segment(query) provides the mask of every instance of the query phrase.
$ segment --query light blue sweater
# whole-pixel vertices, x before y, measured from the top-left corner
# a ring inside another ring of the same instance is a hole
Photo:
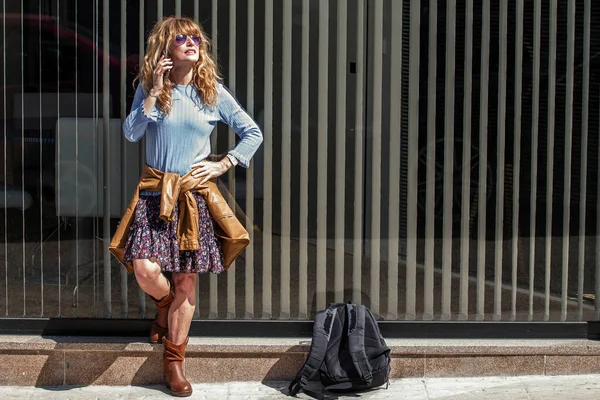
[[[131,110],[123,125],[123,132],[128,141],[136,142],[147,132],[146,149],[146,161],[149,166],[163,171],[183,175],[189,172],[192,164],[202,161],[211,153],[211,145],[210,136],[219,120],[229,125],[241,139],[237,145],[228,152],[239,161],[239,165],[247,168],[252,157],[262,143],[263,137],[257,125],[226,88],[219,82],[217,104],[213,107],[205,105],[193,85],[177,85],[172,90],[173,103],[171,113],[165,117],[156,104],[150,115],[146,115],[143,104],[145,97],[141,84],[137,88]]]

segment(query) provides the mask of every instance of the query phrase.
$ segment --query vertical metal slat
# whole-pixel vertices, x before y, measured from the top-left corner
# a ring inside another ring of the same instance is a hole
[[[45,304],[44,299],[44,241],[42,235],[40,235],[39,252],[40,250],[40,292],[41,308],[40,317],[44,317],[44,308]],[[38,54],[42,54],[42,8],[40,3],[38,18],[39,16],[38,25],[39,34],[38,41]],[[43,149],[42,140],[43,136],[42,125],[42,118],[39,119],[40,149],[40,153],[39,162],[41,167],[43,158]],[[43,202],[40,202],[39,206],[40,216],[40,232],[43,232],[44,219],[43,216]],[[42,115],[42,86],[40,83],[39,94],[39,115]],[[39,82],[42,83],[42,57],[39,57],[39,67],[38,72]],[[39,174],[39,182],[40,188],[43,187],[43,176],[42,169],[40,166]],[[6,227],[7,221],[5,212],[5,245],[7,244]],[[4,170],[6,173],[6,154],[5,152],[4,163],[5,163]],[[5,203],[6,205],[6,174],[5,176]],[[6,248],[5,249],[5,255],[7,255]],[[8,308],[8,300],[6,304]],[[5,128],[5,135],[6,133],[6,126]]]
[[[419,112],[418,106],[419,102],[419,75],[420,23],[420,4],[416,2],[410,2],[410,33],[409,88],[408,161],[408,175],[407,190],[408,194],[407,209],[407,248],[406,283],[406,320],[414,320],[416,312],[416,272],[417,238],[416,220],[417,210],[417,170],[418,138],[419,128],[418,124]]]
[[[273,0],[266,0],[265,7],[265,44],[264,97],[265,108],[264,113],[264,189],[263,212],[263,270],[262,293],[262,319],[270,319],[272,315],[272,216],[272,174],[268,171],[272,171],[273,145],[273,39]]]
[[[308,191],[309,187],[308,168],[301,168],[300,177],[299,250],[299,312],[298,319],[306,319],[308,316],[308,243],[307,239],[308,233]],[[301,144],[300,155],[301,165],[307,166],[309,162],[309,87],[308,83],[309,79],[309,34],[310,12],[309,0],[303,0],[302,5],[302,16],[301,75]]]
[[[548,158],[546,175],[547,179],[546,184],[547,188],[546,195],[546,223],[545,244],[545,281],[544,318],[545,322],[549,320],[550,299],[551,295],[550,291],[551,277],[551,251],[552,229],[553,189],[554,177],[553,173],[554,159],[555,110],[556,111],[555,99],[556,89],[556,56],[557,34],[557,0],[551,0],[550,11],[549,31],[548,86],[548,99],[547,130],[548,134],[547,153]]]
[[[355,153],[354,188],[353,235],[352,300],[362,304],[362,287],[361,283],[362,277],[363,230],[363,196],[364,130],[363,126],[364,124],[364,74],[365,52],[364,40],[365,24],[365,4],[364,0],[357,0],[356,5],[357,24],[356,29],[357,46],[356,49],[356,83],[355,116]]]
[[[75,138],[75,191],[76,195],[75,202],[75,261],[76,275],[75,280],[76,290],[76,297],[75,301],[76,307],[76,317],[79,317],[79,267],[80,263],[79,242],[79,170],[79,152],[78,99],[78,93],[76,90],[75,95],[75,131],[76,129]],[[78,6],[76,2],[75,7],[75,38],[74,40],[75,54],[78,54]],[[78,76],[78,59],[76,56],[74,61],[75,65],[75,87],[79,87]],[[42,140],[40,140],[40,173],[41,175],[42,156],[41,158],[42,148]],[[40,129],[40,139],[42,139],[42,132]],[[43,270],[43,265],[41,269]]]
[[[92,144],[98,144],[98,130],[99,122],[98,120],[100,103],[99,92],[99,57],[98,52],[94,52],[93,57],[93,81],[92,85],[93,99],[93,112],[94,128],[92,134]],[[96,266],[96,262],[100,263],[100,253],[98,250],[98,241],[94,240],[92,248],[94,264],[93,270],[94,288],[94,316],[98,318],[100,305],[100,268]],[[93,229],[95,237],[99,237],[100,230],[99,227],[99,216],[100,212],[98,199],[101,197],[97,189],[97,185],[94,185],[92,189],[95,202],[94,209]],[[93,30],[94,44],[99,47],[99,31],[100,27],[99,20],[100,11],[98,2],[95,2],[93,16],[94,17]],[[100,156],[97,152],[93,152],[93,163],[95,176],[98,177],[100,173],[99,164]],[[60,314],[60,300],[59,302],[59,316]]]
[[[317,190],[319,194],[317,201],[317,280],[316,306],[318,310],[326,308],[326,289],[327,267],[326,263],[327,247],[326,239],[327,231],[327,158],[328,86],[329,30],[329,2],[319,2],[319,33],[320,39],[318,45],[318,85],[319,89],[318,108],[318,149]]]
[[[444,178],[443,182],[444,192],[443,221],[442,279],[442,293],[441,320],[449,320],[451,316],[452,250],[452,236],[454,193],[453,185],[454,159],[454,116],[455,104],[454,100],[455,92],[455,48],[456,26],[456,0],[448,0],[446,4],[446,52],[445,103],[444,167]]]
[[[78,284],[79,278],[79,272],[78,268],[79,262],[79,241],[78,234],[79,230],[78,209],[78,200],[76,197],[75,204],[75,213],[76,217],[75,224],[75,267],[76,281]],[[75,97],[75,157],[78,161],[78,137],[79,139],[77,112],[78,112],[77,101],[78,96],[76,92]],[[23,173],[22,177],[23,203],[23,244],[25,244],[25,239],[27,236],[25,229],[24,209],[25,191],[24,187],[25,177]],[[77,20],[75,19],[75,35],[74,46],[76,52],[77,50],[77,39],[76,39],[78,32]],[[77,61],[75,58],[75,77],[74,77],[76,84],[78,79],[77,72]],[[74,303],[75,311],[75,316],[78,316],[79,309],[77,304]],[[79,166],[76,163],[75,168],[75,175],[77,179]],[[76,192],[78,189],[78,182],[76,178],[75,185]],[[23,142],[22,150],[24,156],[25,142]],[[62,59],[63,63],[62,70],[64,70],[65,66],[64,64],[66,60]],[[22,69],[25,71],[27,67],[25,66],[23,61]],[[23,254],[23,263],[25,266],[25,254]],[[58,41],[61,39],[57,39],[57,47],[59,49]],[[57,60],[57,65],[60,65],[60,60]],[[40,137],[43,137],[43,133],[40,131]],[[60,110],[58,110],[58,115],[60,119]],[[77,10],[75,10],[75,17],[77,16]],[[60,90],[57,90],[59,97],[60,95]],[[22,127],[24,134],[24,123]],[[75,296],[78,298],[78,291]],[[22,108],[23,110],[24,103],[22,103]],[[60,36],[57,33],[57,38]],[[40,140],[40,147],[42,143]]]
[[[163,0],[157,0],[157,20],[161,20],[163,18],[164,8],[163,4]]]
[[[467,0],[466,5],[465,30],[464,96],[463,132],[462,171],[462,186],[460,252],[460,278],[459,301],[459,320],[468,320],[469,264],[469,245],[470,237],[469,233],[470,223],[469,224],[471,203],[470,198],[471,194],[470,190],[471,182],[471,153],[472,107],[473,54],[473,0]]]
[[[562,267],[561,286],[562,290],[561,303],[561,321],[566,321],[567,317],[569,259],[570,223],[571,189],[572,151],[573,117],[574,75],[575,21],[575,2],[571,0],[568,4],[567,17],[567,48],[566,93],[565,116],[565,141],[564,156],[565,160],[564,177],[563,208],[562,262]],[[581,198],[580,202],[585,204],[585,198]],[[583,179],[581,185],[585,187],[585,182]],[[584,237],[579,237],[579,241],[584,240]]]
[[[6,52],[2,52],[3,62],[3,116],[3,142],[4,184],[4,204],[7,204],[7,161],[7,117],[7,97],[6,74]],[[9,316],[8,272],[8,219],[7,206],[4,209],[4,253],[5,275],[5,316]],[[3,11],[2,15],[3,23],[2,27],[3,31],[3,48],[6,48],[6,0],[3,0]]]
[[[391,31],[391,71],[399,71],[391,74],[390,91],[390,136],[389,179],[388,212],[389,217],[388,236],[388,270],[387,285],[388,289],[387,320],[398,320],[398,291],[399,231],[400,209],[400,176],[401,118],[402,77],[400,71],[402,71],[402,15],[403,1],[394,1],[391,5],[392,26]]]
[[[424,294],[424,309],[423,320],[434,320],[434,295],[435,245],[435,208],[436,150],[437,78],[437,8],[437,1],[432,1],[429,5],[428,74],[427,117],[427,154],[426,171],[425,236]]]
[[[218,0],[212,0],[211,7],[211,43],[213,59],[216,61],[218,60]],[[211,143],[212,153],[216,152],[217,148],[217,135],[213,134],[211,137]],[[211,276],[211,289],[214,281],[216,285],[216,276]]]
[[[181,0],[175,0],[175,14],[177,17],[181,17]]]
[[[541,0],[536,0],[534,7],[534,27],[533,60],[533,82],[532,105],[532,131],[531,176],[530,215],[529,227],[530,235],[529,258],[529,304],[528,321],[533,320],[534,282],[535,267],[536,227],[537,182],[538,159],[539,115],[540,86],[541,46],[541,11],[542,5]]]
[[[254,162],[252,162],[246,172],[246,214],[249,216],[246,220],[246,228],[250,237],[250,243],[246,249],[245,254],[245,318],[250,319],[254,318],[254,216]],[[248,0],[248,8],[247,12],[248,20],[247,43],[247,101],[246,106],[250,115],[254,116],[254,46],[255,6],[254,0]]]
[[[139,65],[143,64],[145,49],[145,0],[139,0],[139,14],[138,39]],[[139,314],[144,319],[146,315],[146,293],[138,286],[138,300],[140,305]],[[145,165],[145,135],[138,145],[139,157],[140,162],[139,165],[139,171],[141,172]],[[195,310],[199,310],[198,306]]]
[[[494,288],[494,310],[493,319],[497,321],[501,320],[502,282],[503,235],[504,219],[505,166],[506,106],[507,47],[507,32],[508,6],[507,2],[500,2],[500,35],[499,58],[500,63],[499,68],[499,94],[497,124],[497,168],[496,213],[494,259],[495,274],[494,279],[495,283]]]
[[[139,0],[139,14],[138,39],[139,65],[143,64],[145,49],[145,0]],[[139,168],[140,174],[146,164],[145,141],[145,134],[139,142]],[[145,293],[139,287],[140,307],[143,311],[143,315],[145,315]]]
[[[25,88],[24,79],[25,70],[24,61],[25,50],[24,45],[24,32],[25,26],[23,22],[24,9],[23,8],[23,2],[21,2],[20,7],[21,29],[20,43],[21,45],[21,112],[21,193],[22,205],[21,209],[22,245],[22,266],[23,288],[23,316],[26,316],[26,281],[25,240],[26,236],[25,217],[25,194],[24,190],[25,184],[24,179],[25,163],[25,135],[24,92]],[[57,71],[60,71],[58,58],[57,60]],[[58,50],[59,37],[57,34],[57,48]],[[57,73],[57,79],[59,79],[58,72]],[[59,248],[59,258],[60,256],[60,246]]]
[[[214,319],[218,317],[218,277],[214,274],[210,274],[209,283],[209,319]],[[211,38],[212,54],[214,61],[218,60],[217,54],[218,38],[218,0],[212,0],[211,7]],[[217,153],[217,134],[216,129],[211,136],[211,153]]]
[[[126,40],[127,30],[126,25],[127,21],[126,17],[127,1],[121,1],[121,41],[120,45],[121,49],[120,82],[121,124],[123,123],[127,115],[126,106],[126,69],[127,49]],[[127,196],[127,175],[126,152],[126,140],[124,135],[120,135],[121,151],[120,163],[121,171],[121,184],[120,188],[121,192],[121,211],[126,210],[128,201]],[[128,314],[128,274],[126,268],[120,268],[121,298],[121,317],[126,318]],[[80,281],[77,278],[77,286]]]
[[[334,279],[334,284],[335,302],[343,302],[344,298],[344,254],[345,234],[344,230],[345,208],[345,154],[346,148],[345,144],[346,132],[346,74],[347,52],[347,2],[344,0],[338,0],[337,21],[336,94],[336,138],[335,199],[335,249],[334,262],[335,266]]]
[[[373,64],[373,99],[372,142],[372,158],[371,167],[372,171],[371,202],[371,237],[370,256],[371,262],[370,281],[370,308],[374,315],[380,315],[380,268],[381,232],[381,177],[382,125],[381,121],[382,115],[383,36],[383,1],[377,1],[374,5]]]
[[[292,74],[292,0],[284,0],[283,5],[283,56],[282,91],[282,141],[281,164],[282,178],[281,187],[281,246],[280,263],[281,267],[280,286],[280,319],[290,319],[290,263],[291,259],[290,244],[290,235],[291,213],[290,207],[291,189],[291,108],[292,98],[291,94]]]
[[[103,1],[103,100],[103,146],[104,150],[103,159],[103,179],[104,183],[103,202],[103,239],[105,244],[110,242],[111,238],[110,215],[111,184],[110,180],[111,172],[111,165],[110,138],[110,106],[109,102],[110,88],[110,76],[109,63],[110,47],[108,38],[110,29],[109,5],[109,1]],[[112,287],[111,264],[111,255],[107,246],[103,245],[104,291],[104,313],[107,318],[112,317],[112,306],[111,299]]]
[[[514,139],[513,186],[512,227],[511,248],[511,280],[512,284],[511,291],[511,320],[516,320],[517,305],[518,257],[519,225],[519,206],[521,147],[522,100],[523,53],[523,39],[524,0],[517,0],[516,19],[515,54],[515,66],[514,121]]]
[[[485,317],[485,271],[486,243],[485,239],[487,208],[486,209],[487,193],[487,140],[488,116],[489,53],[490,51],[490,2],[483,2],[483,8],[481,53],[480,104],[479,145],[479,165],[478,198],[477,202],[478,210],[477,258],[477,286],[476,319],[482,321]]]
[[[236,21],[236,12],[237,4],[236,0],[230,0],[229,5],[229,57],[228,82],[230,91],[235,95],[236,93],[236,30],[237,26]],[[227,271],[227,318],[231,319],[235,318],[236,313],[235,290],[236,282],[235,275],[235,261]],[[234,211],[237,207],[236,200],[235,179],[235,168],[231,168],[228,172],[228,187],[230,194],[230,206]],[[228,149],[235,148],[235,132],[230,128],[228,128]]]
[[[581,174],[580,201],[579,230],[578,265],[578,312],[577,317],[578,321],[583,321],[584,270],[585,262],[585,247],[586,237],[585,233],[586,217],[587,187],[588,147],[588,133],[589,103],[590,49],[591,13],[591,0],[584,0],[583,60],[582,107],[582,123],[581,130],[582,134],[581,151]]]

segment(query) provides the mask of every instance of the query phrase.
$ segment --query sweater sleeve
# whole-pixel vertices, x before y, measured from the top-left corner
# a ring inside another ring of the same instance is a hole
[[[263,140],[263,136],[258,126],[245,110],[241,106],[225,86],[219,83],[218,88],[218,108],[220,119],[231,127],[232,129],[241,139],[234,149],[228,152],[240,162],[238,164],[248,169],[251,159],[260,146]]]
[[[132,142],[140,141],[145,132],[146,128],[150,122],[157,122],[159,115],[159,111],[155,103],[150,115],[146,115],[144,108],[144,101],[146,97],[143,91],[141,83],[137,87],[132,106],[131,112],[127,117],[123,125],[123,133],[128,140]]]

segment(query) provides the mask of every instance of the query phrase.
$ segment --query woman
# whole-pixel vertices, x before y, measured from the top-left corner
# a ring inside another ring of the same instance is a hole
[[[208,41],[198,24],[187,18],[168,17],[158,22],[149,35],[146,55],[138,77],[139,81],[130,113],[123,126],[124,134],[129,141],[139,141],[146,132],[146,157],[148,165],[165,187],[167,178],[178,191],[180,178],[200,185],[220,176],[237,164],[247,168],[250,160],[262,142],[262,135],[256,124],[221,83],[215,62],[211,59]],[[197,219],[197,238],[183,243],[178,232],[178,221],[183,212],[176,201],[171,212],[165,214],[165,198],[171,189],[161,191],[142,190],[136,205],[124,251],[124,263],[132,262],[137,283],[156,303],[158,310],[150,335],[151,342],[164,344],[164,372],[167,386],[175,396],[190,396],[193,390],[184,375],[182,366],[189,330],[195,307],[197,275],[209,272],[218,274],[224,270],[222,248],[214,233],[213,221],[203,196],[196,192],[189,193],[195,203],[189,215]],[[218,120],[227,123],[242,140],[219,161],[206,161],[211,152],[210,137]],[[190,242],[198,242],[198,250],[185,250]]]

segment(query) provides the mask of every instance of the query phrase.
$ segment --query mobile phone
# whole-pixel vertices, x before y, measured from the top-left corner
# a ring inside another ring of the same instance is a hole
[[[168,58],[167,50],[165,50],[167,49],[163,50],[162,54],[164,58]],[[164,75],[165,80],[167,78],[168,78],[170,70],[167,70]]]

